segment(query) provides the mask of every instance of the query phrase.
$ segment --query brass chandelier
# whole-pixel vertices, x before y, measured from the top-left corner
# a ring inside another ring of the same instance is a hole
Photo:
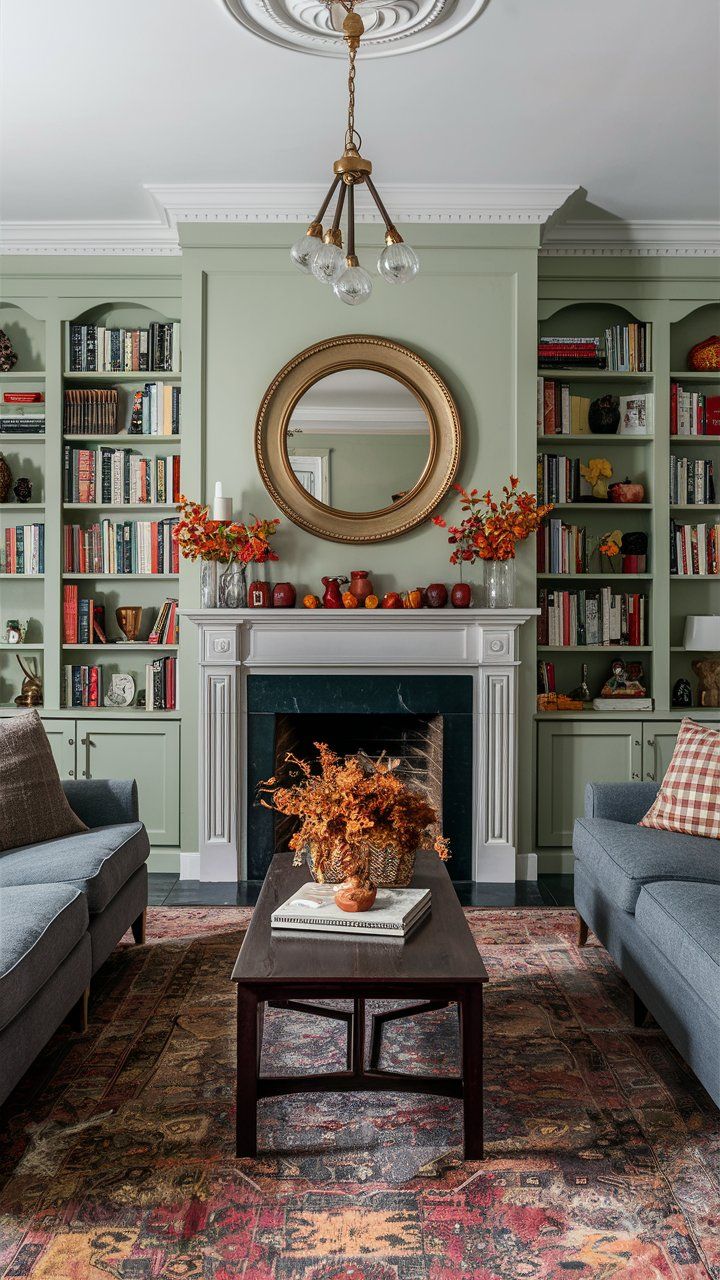
[[[305,233],[291,248],[291,257],[298,269],[333,287],[334,294],[347,305],[356,305],[366,300],[372,292],[372,277],[360,264],[355,251],[355,185],[365,183],[385,225],[385,245],[377,264],[380,275],[389,283],[405,283],[416,275],[419,269],[419,259],[414,250],[406,244],[392,222],[371,178],[372,163],[360,155],[361,137],[355,128],[355,100],[356,56],[364,29],[362,20],[355,8],[357,0],[338,0],[346,14],[342,26],[343,37],[348,47],[348,112],[343,155],[333,163],[334,179],[318,212]],[[323,234],[322,221],[337,191],[337,199],[331,224]],[[347,253],[343,252],[341,220],[346,203]]]

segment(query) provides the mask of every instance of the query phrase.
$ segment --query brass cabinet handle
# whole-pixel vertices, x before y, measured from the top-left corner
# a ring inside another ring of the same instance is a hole
[[[81,740],[81,745],[86,746],[88,743],[88,738],[84,736]]]

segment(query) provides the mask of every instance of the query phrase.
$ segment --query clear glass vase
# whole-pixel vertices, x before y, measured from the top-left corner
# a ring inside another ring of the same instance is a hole
[[[509,559],[504,561],[492,560],[485,561],[484,568],[484,583],[485,605],[489,608],[509,608],[513,606],[515,595],[515,559]]]
[[[247,608],[247,592],[246,565],[240,561],[231,561],[223,569],[219,576],[218,583],[218,604],[220,608],[237,609]]]
[[[218,566],[216,561],[202,560],[201,565],[200,584],[201,608],[216,608],[218,591]]]

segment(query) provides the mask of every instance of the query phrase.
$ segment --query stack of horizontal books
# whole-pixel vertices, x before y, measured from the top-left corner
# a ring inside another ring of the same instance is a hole
[[[328,935],[352,933],[382,938],[406,939],[431,909],[431,895],[430,890],[390,888],[379,889],[374,906],[368,911],[349,913],[338,907],[335,900],[335,886],[310,882],[304,885],[271,914],[272,929],[306,931]]]

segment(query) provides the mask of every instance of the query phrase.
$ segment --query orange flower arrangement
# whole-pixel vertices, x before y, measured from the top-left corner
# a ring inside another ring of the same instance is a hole
[[[424,793],[414,790],[399,778],[396,771],[400,761],[382,756],[375,761],[361,754],[341,757],[323,743],[314,743],[319,755],[320,773],[313,773],[309,762],[288,753],[284,761],[299,772],[300,780],[289,786],[282,786],[274,776],[259,785],[259,801],[263,806],[300,819],[300,825],[288,843],[295,854],[294,865],[301,865],[306,848],[310,851],[316,878],[322,883],[334,867],[339,866],[346,879],[356,877],[365,884],[370,882],[371,844],[375,850],[392,848],[402,854],[412,853],[429,843],[443,861],[449,857],[448,842],[442,835],[434,836],[427,830],[439,821],[437,812]]]
[[[545,516],[553,509],[552,504],[538,506],[536,495],[518,489],[519,479],[511,475],[508,485],[503,486],[503,498],[497,503],[489,490],[481,497],[476,488],[468,491],[459,485],[453,486],[461,496],[461,510],[467,513],[459,525],[451,526],[440,516],[433,517],[433,522],[440,527],[449,529],[448,543],[455,547],[450,556],[450,564],[474,563],[477,559],[503,561],[515,558],[517,544],[536,532]]]
[[[252,563],[262,563],[269,560],[278,561],[278,555],[271,549],[269,540],[275,533],[280,523],[280,519],[260,520],[253,516],[253,523],[215,521],[209,518],[209,507],[189,500],[182,494],[177,508],[181,516],[174,530],[173,536],[184,558],[195,560]]]

